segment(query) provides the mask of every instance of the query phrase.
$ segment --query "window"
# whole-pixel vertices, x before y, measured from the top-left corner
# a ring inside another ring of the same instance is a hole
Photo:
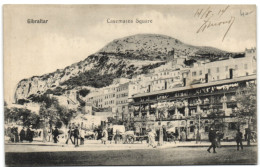
[[[219,67],[217,67],[216,70],[217,74],[219,71]]]
[[[226,66],[225,69],[225,71],[228,71],[228,66]]]
[[[196,76],[196,72],[192,72],[192,76]]]
[[[202,71],[201,69],[199,74],[202,75]]]
[[[212,73],[211,72],[210,68],[209,70],[208,68],[208,74]]]
[[[244,69],[248,69],[248,68],[247,64],[244,64]]]

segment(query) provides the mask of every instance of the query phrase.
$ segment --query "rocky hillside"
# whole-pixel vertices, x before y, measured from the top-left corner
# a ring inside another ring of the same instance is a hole
[[[99,51],[100,53],[110,55],[116,55],[122,57],[126,57],[136,59],[146,59],[153,60],[157,59],[162,60],[167,60],[171,58],[184,57],[197,57],[203,59],[210,55],[214,55],[218,57],[225,57],[228,52],[224,51],[211,47],[201,47],[189,45],[184,43],[177,39],[167,36],[163,35],[149,34],[139,34],[137,35],[131,36],[119,39],[114,40]]]
[[[198,47],[185,44],[178,40],[168,36],[149,34],[140,34],[115,40],[110,43],[96,53],[89,56],[84,60],[67,67],[63,69],[59,69],[54,72],[39,76],[34,76],[30,78],[21,80],[18,84],[15,94],[16,101],[29,99],[34,96],[41,95],[47,93],[57,95],[57,96],[66,94],[70,90],[79,90],[84,87],[91,87],[98,88],[110,85],[113,81],[113,79],[123,77],[130,78],[134,75],[146,73],[151,69],[158,67],[163,64],[179,57],[184,57],[188,60],[193,59],[195,61],[199,59],[208,59],[211,61],[227,57],[228,53],[215,48],[205,47]]]

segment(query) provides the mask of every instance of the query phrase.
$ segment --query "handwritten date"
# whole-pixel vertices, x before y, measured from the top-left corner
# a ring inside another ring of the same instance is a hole
[[[218,10],[214,10],[216,9],[210,7],[210,6],[207,8],[197,9],[194,15],[194,17],[200,20],[202,20],[202,23],[197,30],[196,33],[201,33],[208,29],[215,27],[227,28],[226,29],[224,36],[223,34],[222,43],[230,30],[232,26],[235,21],[235,17],[233,16],[228,16],[227,14],[227,10],[228,10],[230,6],[228,5]]]

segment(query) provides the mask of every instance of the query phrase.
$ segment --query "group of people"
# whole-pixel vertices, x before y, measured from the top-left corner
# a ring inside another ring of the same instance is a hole
[[[11,126],[13,127],[8,127],[6,130],[6,136],[9,136],[10,137],[10,141],[13,142],[22,142],[26,141],[31,142],[33,141],[34,133],[34,132],[31,127],[30,125],[26,130],[23,126],[19,133],[18,128],[19,127]]]
[[[69,142],[70,140],[72,144],[76,146],[74,147],[79,147],[79,139],[81,145],[84,144],[84,133],[79,130],[78,127],[75,127],[74,129],[71,127],[70,126],[67,132],[66,142],[64,143],[69,144]],[[63,133],[64,132],[60,132],[58,128],[56,126],[55,129],[50,129],[47,133],[46,129],[43,130],[44,138],[43,136],[43,141],[45,141],[47,140],[46,137],[49,136],[49,140],[50,142],[52,137],[53,138],[53,142],[56,143],[60,142],[59,141],[59,135]]]
[[[218,132],[216,131],[212,128],[211,128],[209,132],[209,136],[208,134],[209,140],[211,144],[208,148],[207,150],[210,154],[211,149],[213,148],[213,153],[217,153],[216,151],[216,147],[220,146],[220,140]],[[237,144],[237,150],[239,150],[240,146],[242,151],[243,149],[242,136],[243,136],[241,132],[240,133],[240,129],[237,129],[235,140]]]
[[[13,142],[22,142],[27,141],[32,142],[34,137],[35,133],[31,126],[29,126],[26,130],[23,126],[19,133],[18,131],[18,127],[12,126],[14,127],[8,127],[6,130],[6,135],[10,137],[10,141]],[[158,145],[162,144],[163,142],[168,141],[168,135],[165,127],[163,127],[156,131],[153,129],[149,129],[147,134],[148,136],[148,147],[151,146],[154,148]],[[79,142],[80,140],[80,145],[84,145],[85,134],[83,129],[69,127],[69,128],[66,134],[66,144],[69,144],[69,140],[75,147],[79,147]],[[208,135],[209,140],[211,144],[208,148],[207,150],[210,154],[211,153],[211,149],[213,149],[213,153],[216,153],[216,148],[221,146],[220,145],[220,141],[222,137],[223,139],[223,134],[218,131],[211,128]],[[43,142],[49,141],[50,142],[58,143],[59,141],[59,135],[62,134],[56,126],[55,129],[50,128],[47,132],[47,128],[43,128],[42,134],[43,136]],[[240,129],[237,129],[235,140],[237,144],[237,150],[242,149],[243,151],[243,145],[242,141],[243,135],[240,131]],[[109,134],[106,127],[103,127],[101,135],[101,142],[102,144],[106,144],[109,138]],[[197,131],[196,136],[196,144],[201,139],[199,131]],[[114,136],[115,144],[117,140],[121,137],[118,131]],[[96,130],[93,135],[94,139],[98,140],[97,139],[98,133]],[[186,135],[181,133],[180,136],[180,139],[184,139]],[[179,134],[174,133],[174,136],[178,138]],[[156,141],[156,136],[158,140],[158,143],[154,141]]]
[[[70,140],[71,142],[71,143],[75,145],[75,147],[79,147],[78,140],[82,141],[81,142],[81,144],[85,144],[83,143],[84,141],[84,136],[82,134],[81,135],[79,130],[78,127],[75,127],[75,129],[72,129],[72,127],[69,127],[69,128],[66,141],[65,143],[68,144]]]

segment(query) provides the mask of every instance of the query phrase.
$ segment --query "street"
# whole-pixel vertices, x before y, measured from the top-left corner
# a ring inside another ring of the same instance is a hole
[[[6,152],[6,165],[51,165],[122,165],[214,165],[219,164],[224,165],[235,164],[239,165],[246,164],[257,164],[257,146],[245,147],[243,151],[237,151],[235,146],[230,146],[218,148],[216,154],[206,152],[207,147],[203,146],[197,147],[167,147],[149,148],[143,144],[133,144],[132,149],[112,150],[100,150],[84,151],[84,147],[75,148],[71,146],[60,147],[60,146],[38,146],[33,148],[37,150],[37,147],[39,147],[39,152],[35,151],[36,150],[25,152]],[[17,146],[13,145],[11,146],[6,146],[5,150],[9,147],[15,147],[18,149],[30,150],[30,145]],[[44,151],[44,147],[52,147],[52,151]],[[113,144],[111,146],[120,148],[122,146]],[[100,147],[109,147],[109,145],[103,146],[100,143]],[[125,145],[125,148],[132,146],[130,145]],[[142,149],[134,149],[141,146]],[[64,151],[60,151],[62,147]],[[66,149],[71,151],[65,151]]]

